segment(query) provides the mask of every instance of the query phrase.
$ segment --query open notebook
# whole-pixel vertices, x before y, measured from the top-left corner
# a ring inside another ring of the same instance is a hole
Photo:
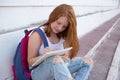
[[[71,50],[72,48],[73,47],[68,47],[70,48],[67,48],[60,50],[51,51],[47,53],[35,62],[32,66],[33,67],[37,66],[39,64],[47,58],[51,56],[60,55],[62,55],[66,52]]]

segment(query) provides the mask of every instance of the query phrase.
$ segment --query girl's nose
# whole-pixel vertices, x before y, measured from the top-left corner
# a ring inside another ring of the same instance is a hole
[[[59,26],[58,30],[60,30],[60,32],[63,28],[62,24],[61,26]]]

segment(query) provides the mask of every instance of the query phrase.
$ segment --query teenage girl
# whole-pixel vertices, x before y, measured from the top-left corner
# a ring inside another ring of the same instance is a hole
[[[28,62],[30,67],[34,62],[40,58],[45,54],[50,51],[54,50],[58,50],[70,47],[72,47],[72,51],[68,52],[61,56],[54,56],[50,57],[45,60],[35,68],[32,71],[32,80],[86,80],[88,76],[92,66],[93,62],[90,58],[85,57],[81,58],[82,57],[76,57],[77,54],[79,49],[79,44],[77,34],[77,26],[76,17],[73,9],[72,6],[65,4],[61,4],[54,9],[49,16],[49,18],[47,21],[47,22],[40,26],[40,29],[42,29],[46,35],[49,46],[50,47],[44,48],[43,43],[43,42],[40,35],[36,32],[34,30],[30,36],[29,42],[28,45]]]

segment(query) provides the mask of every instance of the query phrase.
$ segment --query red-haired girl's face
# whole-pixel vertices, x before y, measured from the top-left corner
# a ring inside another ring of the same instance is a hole
[[[67,28],[69,23],[68,22],[67,17],[61,16],[63,17],[60,17],[55,21],[51,23],[51,28],[53,33],[59,33],[63,31]]]

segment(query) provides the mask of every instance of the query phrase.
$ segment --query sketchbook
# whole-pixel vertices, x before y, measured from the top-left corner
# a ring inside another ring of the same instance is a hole
[[[73,47],[68,47],[70,48],[67,48],[60,50],[51,51],[47,53],[35,62],[32,66],[33,67],[37,66],[39,64],[49,57],[57,55],[62,55],[66,52],[71,50],[72,48]]]

